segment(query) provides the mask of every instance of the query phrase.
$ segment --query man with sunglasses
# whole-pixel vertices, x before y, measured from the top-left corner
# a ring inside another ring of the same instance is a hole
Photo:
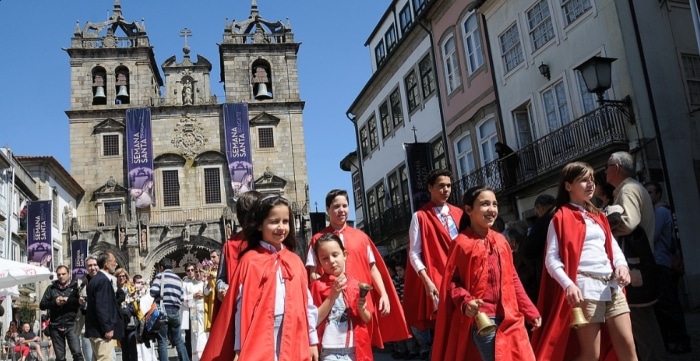
[[[40,303],[40,310],[49,310],[50,320],[50,324],[48,330],[55,352],[56,361],[66,361],[66,340],[74,361],[83,361],[83,358],[79,335],[80,333],[74,330],[77,313],[80,306],[79,297],[79,288],[76,282],[71,280],[70,272],[67,266],[61,265],[55,269],[57,279],[48,286],[44,294]]]

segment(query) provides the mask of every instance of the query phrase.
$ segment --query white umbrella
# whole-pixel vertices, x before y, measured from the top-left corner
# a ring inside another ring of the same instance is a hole
[[[19,296],[20,294],[18,288],[18,286],[14,286],[0,289],[0,297],[7,296]]]
[[[51,271],[47,268],[13,261],[4,259],[0,259],[0,288],[5,288],[23,284],[36,282],[49,279],[51,275]]]

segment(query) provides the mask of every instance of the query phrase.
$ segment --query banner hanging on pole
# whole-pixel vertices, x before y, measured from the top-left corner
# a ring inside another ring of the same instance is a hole
[[[428,173],[432,170],[431,147],[431,143],[404,143],[404,147],[406,155],[406,159],[408,174],[408,180],[412,213],[419,209],[430,200],[430,194],[427,187],[427,179]]]
[[[253,168],[251,152],[249,126],[248,107],[247,103],[223,104],[223,115],[226,146],[226,154],[234,198],[237,198],[241,194],[254,189],[253,174]]]
[[[27,205],[27,241],[28,263],[34,265],[46,267],[53,271],[52,222],[52,200],[43,200],[41,201],[30,201]]]
[[[72,241],[71,246],[71,251],[72,279],[77,281],[84,278],[88,274],[87,269],[85,264],[85,260],[87,256],[88,248],[88,239],[78,239]]]
[[[131,198],[137,208],[147,208],[155,205],[154,186],[154,173],[151,128],[151,115],[150,108],[136,108],[126,110],[127,158],[129,190]]]

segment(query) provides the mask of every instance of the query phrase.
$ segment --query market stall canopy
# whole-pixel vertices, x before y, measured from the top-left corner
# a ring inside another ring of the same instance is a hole
[[[50,279],[51,275],[51,271],[45,267],[36,266],[4,259],[0,259],[0,288],[5,288],[28,283],[32,283]]]

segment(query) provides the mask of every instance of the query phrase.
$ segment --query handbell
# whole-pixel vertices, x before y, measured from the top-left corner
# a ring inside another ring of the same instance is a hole
[[[361,283],[360,281],[359,286],[360,298],[365,298],[368,292],[372,290],[373,288],[372,286],[366,283]]]
[[[495,332],[497,328],[497,326],[492,319],[488,317],[485,313],[479,311],[476,315],[476,320],[477,332],[479,336],[483,337],[491,334]]]
[[[570,327],[574,329],[577,329],[584,325],[588,324],[588,322],[584,316],[582,308],[577,306],[578,307],[573,307],[571,315],[571,320]]]

